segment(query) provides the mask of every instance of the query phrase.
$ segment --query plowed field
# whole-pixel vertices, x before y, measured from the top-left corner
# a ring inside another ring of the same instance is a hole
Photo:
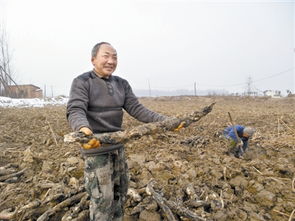
[[[138,198],[129,196],[125,211],[126,220],[167,220],[165,213],[145,191],[146,184],[153,178],[156,182],[154,189],[168,201],[176,203],[180,207],[184,207],[206,220],[295,220],[295,214],[291,217],[295,207],[295,101],[293,97],[277,99],[263,98],[217,97],[183,97],[140,98],[141,103],[150,109],[169,116],[178,116],[198,110],[216,101],[213,111],[199,121],[180,131],[146,136],[129,142],[125,145],[130,175],[130,188],[139,194]],[[47,211],[65,200],[83,192],[83,161],[77,144],[65,144],[62,136],[70,132],[65,115],[65,106],[48,106],[43,108],[0,108],[0,167],[12,173],[22,172],[7,179],[0,175],[0,214],[5,215],[11,220],[36,220]],[[227,154],[228,144],[222,135],[222,131],[229,124],[228,111],[232,115],[234,122],[256,128],[256,133],[249,143],[249,149],[241,159]],[[86,195],[82,201],[79,200],[52,213],[48,213],[46,220],[87,220],[88,199]],[[130,128],[142,124],[125,113],[123,128]],[[193,220],[178,212],[172,210],[176,220]]]

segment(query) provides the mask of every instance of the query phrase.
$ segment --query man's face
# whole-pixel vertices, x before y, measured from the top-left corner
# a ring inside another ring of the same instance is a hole
[[[248,138],[251,136],[249,134],[244,132],[243,135],[243,137]]]
[[[117,65],[117,53],[115,49],[110,45],[106,44],[102,44],[104,45],[101,45],[97,53],[96,57],[92,57],[92,59],[91,60],[95,70],[98,73],[103,77],[107,77],[111,75],[115,70]]]

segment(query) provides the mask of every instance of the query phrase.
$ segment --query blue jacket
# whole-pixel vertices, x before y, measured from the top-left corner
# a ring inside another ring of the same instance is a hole
[[[237,131],[238,136],[242,141],[243,143],[243,147],[246,148],[248,144],[248,139],[250,138],[244,137],[243,136],[243,132],[245,127],[241,125],[235,125],[235,127]],[[231,139],[235,141],[236,142],[238,142],[238,140],[236,136],[234,131],[234,127],[232,126],[227,127],[224,131],[224,135],[227,139]]]

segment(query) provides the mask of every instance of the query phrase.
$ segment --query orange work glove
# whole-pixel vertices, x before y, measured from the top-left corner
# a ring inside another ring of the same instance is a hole
[[[81,144],[81,146],[85,149],[90,149],[100,147],[101,145],[99,141],[100,140],[95,139],[97,138],[92,138],[92,139],[87,142],[89,143]]]
[[[96,148],[102,145],[100,143],[96,138],[93,138],[89,140],[88,143],[81,143],[81,146],[85,149],[89,149]],[[83,133],[87,136],[89,136],[93,135],[92,129],[91,131],[90,129],[86,127],[81,127],[79,131]]]
[[[185,124],[184,120],[183,122],[180,123],[177,128],[174,129],[174,131],[178,131],[183,128],[184,128]]]

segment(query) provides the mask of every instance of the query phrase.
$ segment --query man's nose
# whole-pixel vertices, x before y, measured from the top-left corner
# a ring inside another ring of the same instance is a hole
[[[116,59],[109,57],[111,58],[108,58],[107,62],[110,64],[112,64],[116,63]]]

